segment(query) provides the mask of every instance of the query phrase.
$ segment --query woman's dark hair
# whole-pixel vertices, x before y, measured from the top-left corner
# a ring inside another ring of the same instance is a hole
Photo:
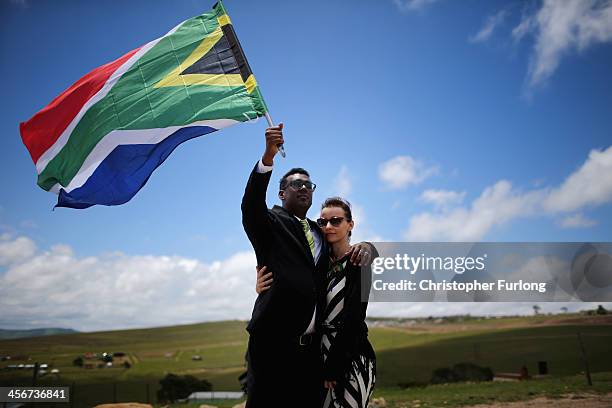
[[[325,200],[321,207],[321,210],[325,208],[333,207],[337,207],[342,208],[345,214],[345,217],[348,222],[352,221],[352,216],[351,207],[350,203],[346,200],[339,197],[330,197]],[[350,237],[353,231],[349,231],[348,236]]]

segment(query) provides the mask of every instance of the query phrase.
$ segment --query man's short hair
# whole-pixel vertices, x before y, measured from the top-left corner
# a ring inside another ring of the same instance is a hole
[[[280,179],[279,188],[279,190],[284,190],[287,186],[287,178],[292,175],[295,174],[302,174],[310,178],[309,174],[305,169],[301,168],[292,168]]]

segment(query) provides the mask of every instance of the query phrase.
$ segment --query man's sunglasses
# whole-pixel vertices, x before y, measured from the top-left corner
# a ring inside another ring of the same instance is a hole
[[[314,191],[316,188],[316,184],[311,182],[312,181],[298,180],[293,180],[287,184],[287,187],[292,187],[293,189],[298,190],[302,188],[303,187],[310,191]]]
[[[334,216],[329,219],[321,218],[317,219],[317,224],[322,228],[326,227],[329,222],[334,227],[338,227],[342,222],[345,218],[343,217],[338,217]]]

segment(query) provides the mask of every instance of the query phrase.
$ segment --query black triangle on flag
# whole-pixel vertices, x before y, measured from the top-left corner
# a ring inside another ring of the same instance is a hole
[[[239,74],[240,72],[237,62],[227,38],[224,34],[214,45],[211,49],[193,64],[180,73],[179,75],[198,74]]]
[[[221,27],[223,35],[210,50],[193,64],[178,75],[199,74],[239,74],[244,82],[253,74],[233,28],[232,24],[225,24]]]

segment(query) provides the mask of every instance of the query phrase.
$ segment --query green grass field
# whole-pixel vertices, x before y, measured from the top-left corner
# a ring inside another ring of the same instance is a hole
[[[74,334],[0,341],[0,355],[24,355],[30,360],[0,362],[0,368],[11,364],[45,362],[60,370],[59,376],[48,375],[40,378],[39,384],[58,385],[74,385],[78,406],[89,406],[99,401],[147,401],[153,402],[159,381],[166,373],[189,374],[211,381],[214,390],[239,390],[237,378],[244,369],[244,355],[247,341],[246,322],[226,321],[173,327]],[[608,316],[586,317],[572,316],[542,316],[496,319],[476,319],[438,323],[423,321],[411,325],[393,324],[389,327],[372,327],[370,337],[377,354],[378,364],[377,394],[382,393],[392,398],[395,393],[418,392],[423,388],[411,388],[407,391],[397,387],[404,384],[423,384],[428,382],[435,368],[451,366],[460,362],[470,362],[490,367],[496,372],[519,372],[521,365],[526,365],[531,373],[536,373],[537,361],[547,361],[551,375],[555,377],[575,375],[583,370],[576,332],[581,332],[593,372],[612,372],[612,321]],[[78,356],[88,352],[119,352],[126,352],[132,368],[98,368],[86,369],[72,366],[72,361]],[[0,370],[0,385],[31,385],[31,371],[17,370]],[[201,361],[192,361],[192,355],[201,355]],[[487,383],[484,387],[497,386]]]
[[[571,394],[585,396],[612,392],[612,372],[593,374],[593,386],[588,386],[583,375],[577,375],[565,377],[553,377],[535,381],[505,382],[465,383],[435,385],[403,389],[398,387],[380,387],[375,390],[373,398],[385,398],[388,408],[427,407],[461,407],[479,404],[487,404],[505,402],[523,401],[541,397],[556,399]],[[204,403],[216,406],[220,408],[231,408],[242,400],[225,401],[211,400],[190,404],[175,404],[170,406],[174,408],[196,408]],[[581,397],[576,401],[582,401]]]

